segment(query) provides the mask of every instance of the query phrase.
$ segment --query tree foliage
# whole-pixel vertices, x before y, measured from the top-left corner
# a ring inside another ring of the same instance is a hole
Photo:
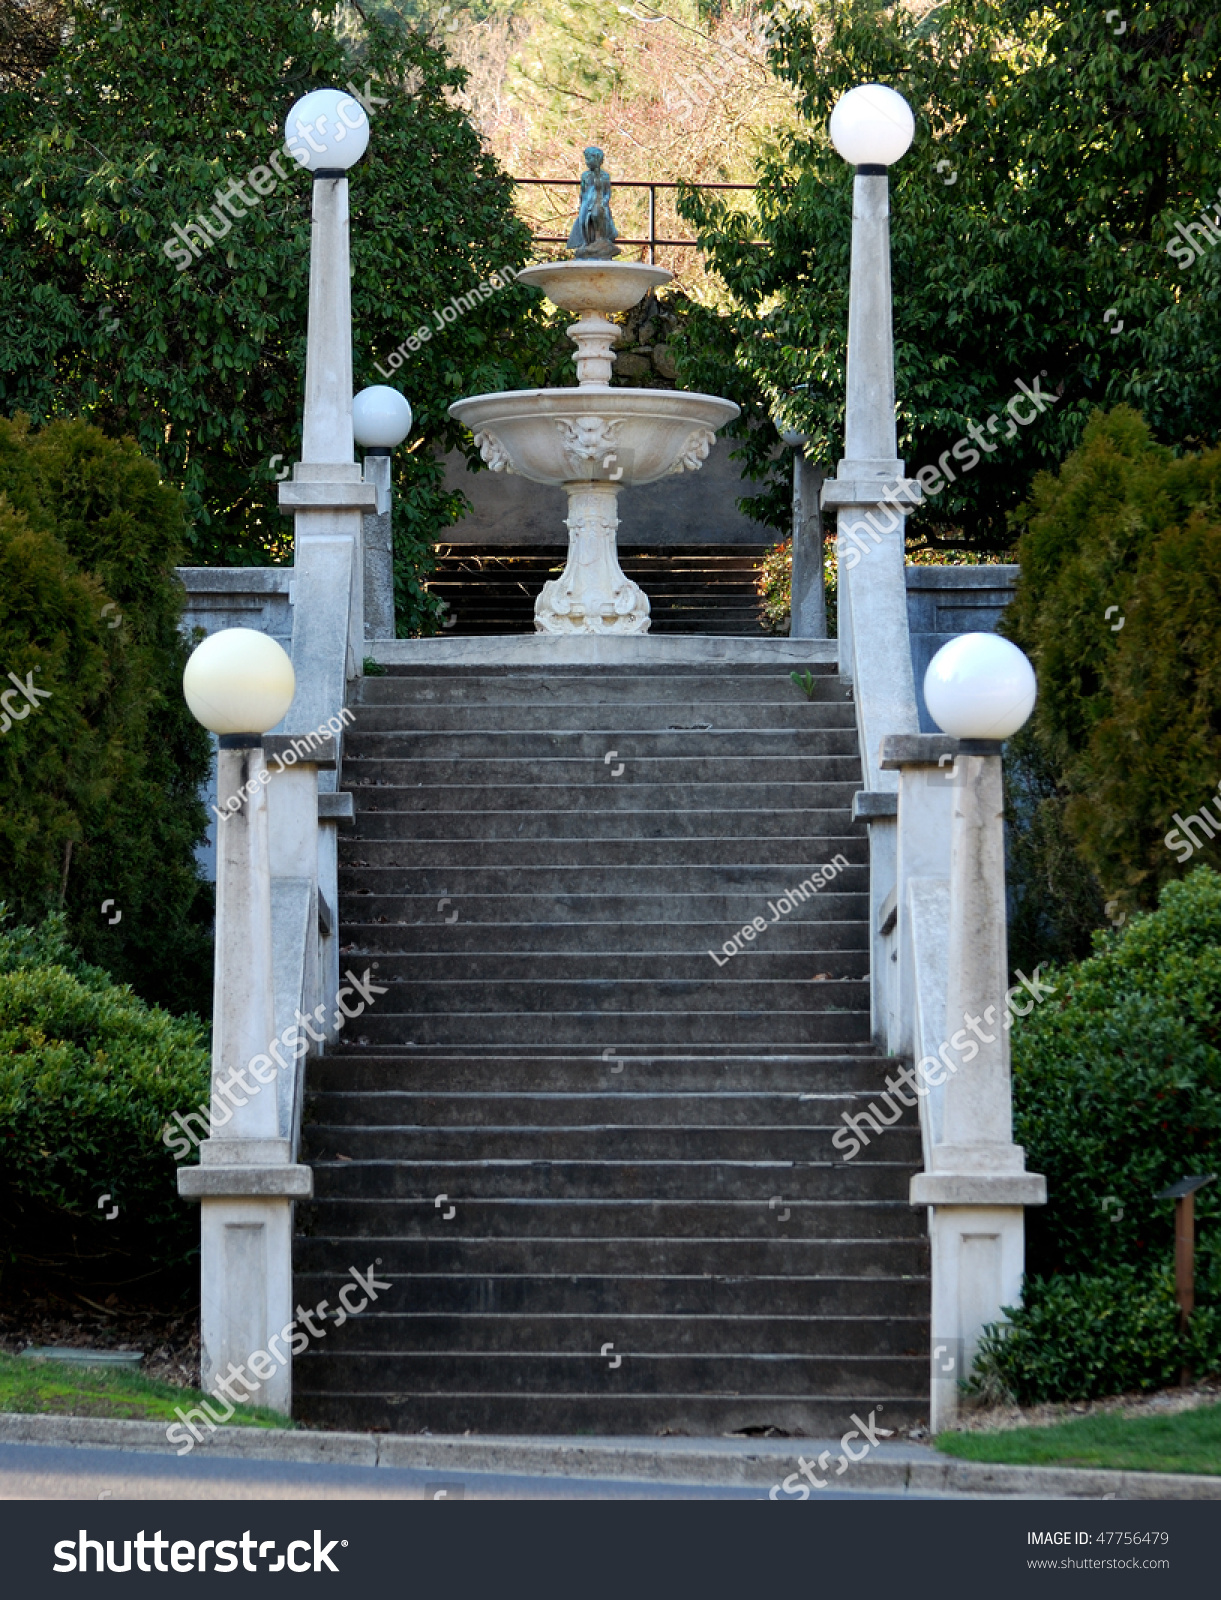
[[[914,534],[999,553],[1011,542],[1006,516],[1022,501],[1034,473],[1063,459],[1078,441],[1091,410],[1125,401],[1140,409],[1160,442],[1198,447],[1216,439],[1221,405],[1221,247],[1183,254],[1175,222],[1191,223],[1206,205],[1215,213],[1221,178],[1221,13],[1190,0],[1152,0],[1129,17],[1063,0],[947,0],[918,22],[909,9],[865,0],[773,1],[773,65],[797,89],[806,126],[758,170],[758,225],[730,214],[715,196],[690,192],[681,203],[734,299],[735,309],[721,340],[693,328],[683,378],[746,404],[737,429],[752,476],[769,474],[769,405],[799,384],[810,385],[794,407],[826,468],[833,469],[842,440],[852,173],[831,145],[825,127],[836,100],[854,85],[875,80],[903,92],[916,116],[915,143],[890,171],[896,383],[901,454],[913,470],[938,458],[1037,377],[1059,397],[1041,417],[932,499],[911,519]],[[781,527],[783,488],[777,483],[772,509]]]
[[[1057,475],[1037,478],[1019,546],[1021,580],[1001,628],[1030,655],[1038,671],[1040,694],[1031,726],[1066,799],[1064,817],[1081,853],[1106,889],[1128,905],[1153,905],[1159,886],[1203,860],[1221,866],[1221,838],[1210,840],[1198,823],[1192,830],[1198,848],[1190,849],[1173,817],[1199,815],[1202,804],[1221,825],[1221,646],[1221,447],[1177,458],[1153,441],[1142,419],[1128,407],[1091,420],[1081,445]]]
[[[0,677],[30,685],[33,699],[14,688],[6,699],[13,720],[0,737],[5,804],[0,815],[0,898],[21,921],[36,922],[49,912],[63,910],[71,935],[86,955],[145,996],[179,1010],[210,1011],[212,901],[193,856],[207,822],[198,792],[210,769],[210,739],[186,709],[180,686],[188,648],[178,629],[184,595],[174,573],[185,530],[182,498],[129,441],[114,441],[86,423],[62,421],[31,435],[23,423],[0,421]]]
[[[463,77],[424,36],[391,19],[339,30],[339,0],[287,7],[264,0],[123,0],[101,9],[77,2],[71,7],[72,36],[36,84],[10,82],[0,95],[7,136],[0,158],[6,201],[0,248],[7,312],[0,336],[0,407],[35,419],[84,414],[114,434],[129,434],[184,493],[191,516],[186,546],[194,562],[262,563],[287,554],[291,526],[276,510],[276,479],[298,452],[306,323],[311,179],[281,152],[283,117],[296,98],[317,86],[355,84],[372,104],[370,149],[351,179],[355,387],[384,380],[377,366],[435,311],[528,254],[529,234],[511,213],[511,186],[452,99]],[[433,535],[462,511],[460,497],[445,493],[433,450],[460,442],[445,407],[461,395],[513,386],[538,376],[530,319],[537,296],[511,285],[446,327],[393,374],[416,412],[413,443],[396,454],[400,584],[407,626],[427,626],[434,609],[417,578]],[[237,218],[215,198],[277,154],[287,177]],[[183,271],[163,247],[202,212],[221,236]]]

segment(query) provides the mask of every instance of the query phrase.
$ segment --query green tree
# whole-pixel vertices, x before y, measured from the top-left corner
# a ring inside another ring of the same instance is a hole
[[[934,463],[961,438],[998,416],[991,453],[929,500],[911,522],[914,539],[1000,553],[1012,542],[1007,517],[1023,499],[1035,472],[1060,462],[1078,442],[1090,411],[1125,401],[1141,409],[1158,441],[1197,448],[1216,439],[1221,408],[1221,248],[1188,249],[1174,226],[1216,211],[1221,175],[1221,14],[1190,0],[1153,0],[1125,18],[1069,0],[946,0],[919,22],[908,8],[863,0],[773,1],[772,62],[799,93],[806,127],[758,171],[758,221],[733,216],[715,197],[689,191],[681,204],[734,300],[725,331],[693,329],[682,370],[684,380],[745,403],[737,429],[752,476],[770,475],[768,405],[801,383],[810,386],[792,407],[832,469],[842,440],[852,173],[828,141],[827,120],[838,97],[858,83],[879,81],[903,92],[917,117],[914,146],[891,171],[895,354],[900,450],[912,469]],[[1005,440],[1004,404],[1035,378],[1057,397],[1034,423]],[[777,482],[770,509],[782,527],[783,487]]]
[[[113,441],[85,422],[57,422],[31,436],[23,422],[0,421],[0,676],[30,685],[33,699],[14,689],[5,699],[14,720],[0,736],[0,763],[6,803],[0,816],[0,899],[24,922],[63,909],[71,936],[87,956],[148,999],[181,1010],[210,1011],[212,900],[193,855],[207,823],[198,792],[210,769],[210,739],[185,708],[180,681],[189,648],[179,632],[183,593],[174,572],[186,529],[181,496],[130,441]]]
[[[1128,905],[1153,905],[1160,886],[1202,861],[1221,866],[1221,827],[1196,823],[1186,837],[1174,818],[1205,815],[1221,826],[1221,637],[1221,447],[1175,459],[1129,407],[1091,420],[1081,445],[1057,474],[1037,478],[1018,550],[1022,577],[1001,628],[1033,658],[1041,689],[1031,726],[1065,800],[1064,819],[1082,855],[1106,890]]]
[[[372,142],[351,181],[355,384],[381,382],[390,354],[436,310],[528,256],[529,232],[512,216],[511,186],[452,99],[463,78],[438,47],[392,18],[341,30],[339,0],[308,7],[249,0],[218,8],[211,0],[121,0],[103,9],[72,5],[72,36],[36,83],[9,81],[0,98],[8,134],[0,159],[6,201],[0,244],[6,315],[0,338],[0,408],[34,418],[85,415],[112,434],[130,434],[185,496],[191,519],[186,538],[190,560],[258,564],[285,557],[292,537],[276,506],[277,465],[298,451],[307,303],[310,179],[282,152],[282,119],[296,98],[316,86],[355,84],[372,103]],[[460,497],[445,493],[435,449],[460,442],[445,407],[462,394],[500,389],[537,378],[530,291],[509,285],[451,323],[393,373],[416,412],[413,446],[396,454],[400,591],[406,628],[428,627],[437,609],[420,586],[432,538],[462,510]],[[193,261],[175,231],[203,214],[219,237]],[[246,209],[229,187],[259,167],[270,175],[270,192]],[[216,200],[228,190],[236,216]]]

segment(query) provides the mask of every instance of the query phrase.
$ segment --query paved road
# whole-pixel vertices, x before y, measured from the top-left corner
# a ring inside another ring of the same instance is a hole
[[[673,1500],[767,1500],[767,1488],[662,1484],[606,1479],[468,1473],[460,1477],[419,1469],[272,1462],[231,1458],[185,1458],[115,1449],[0,1443],[0,1499],[7,1500],[258,1500],[354,1500],[459,1498],[485,1500]],[[817,1499],[873,1500],[911,1497],[827,1491]]]

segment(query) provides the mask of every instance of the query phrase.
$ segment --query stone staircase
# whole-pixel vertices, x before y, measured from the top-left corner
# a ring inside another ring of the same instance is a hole
[[[860,777],[852,704],[840,679],[817,667],[811,699],[780,669],[717,666],[656,669],[398,669],[361,680],[343,776],[356,798],[356,825],[340,837],[342,964],[388,987],[333,1052],[309,1063],[304,1159],[315,1169],[315,1200],[298,1208],[295,1301],[307,1308],[333,1297],[352,1266],[389,1284],[371,1310],[329,1331],[295,1362],[296,1414],[314,1424],[399,1431],[629,1434],[839,1433],[853,1412],[896,1429],[927,1416],[928,1266],[923,1214],[907,1205],[908,1177],[922,1165],[914,1111],[849,1163],[830,1144],[842,1110],[864,1108],[892,1066],[869,1045],[866,837],[849,815]],[[837,855],[849,864],[818,893],[774,923],[768,905]],[[730,959],[721,947],[756,916],[766,929]]]
[[[766,548],[757,544],[733,546],[621,546],[618,551],[622,572],[642,586],[650,598],[652,634],[686,633],[703,635],[764,636],[756,585]],[[568,552],[564,546],[451,545],[439,547],[437,567],[428,582],[428,590],[448,603],[452,625],[445,630],[448,636],[481,636],[534,632],[534,602],[544,583],[562,572]]]

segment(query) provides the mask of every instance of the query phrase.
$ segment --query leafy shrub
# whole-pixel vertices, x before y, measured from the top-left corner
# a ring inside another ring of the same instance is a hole
[[[101,970],[84,962],[68,943],[62,918],[0,931],[0,1237],[6,1258],[114,1285],[179,1272],[198,1247],[198,1207],[177,1197],[174,1158],[160,1137],[172,1112],[193,1109],[208,1097],[209,1057],[202,1025],[147,1005]],[[107,1222],[104,1214],[118,1204],[119,1216]],[[100,1209],[103,1193],[113,1197]]]
[[[971,1387],[991,1399],[1011,1397],[1021,1403],[1052,1400],[1087,1400],[1126,1391],[1155,1388],[1177,1383],[1187,1353],[1178,1335],[1172,1271],[1165,1268],[1150,1278],[1133,1267],[1116,1266],[1102,1274],[1028,1279],[1022,1308],[1008,1310],[1009,1322],[988,1327],[977,1355]]]
[[[198,791],[210,768],[209,738],[185,707],[180,680],[189,649],[178,631],[184,595],[175,573],[185,525],[182,499],[131,441],[111,440],[83,421],[58,422],[32,434],[23,420],[0,422],[0,680],[10,671],[48,695],[0,737],[0,765],[6,800],[0,819],[0,895],[18,920],[32,923],[63,909],[72,938],[88,958],[150,1000],[178,1010],[210,1010],[212,904],[193,852],[207,821]]]
[[[1181,876],[1188,859],[1221,867],[1221,842],[1197,833],[1198,853],[1169,843],[1175,812],[1190,816],[1211,800],[1221,775],[1221,512],[1221,447],[1178,459],[1152,441],[1143,420],[1127,406],[1089,422],[1082,443],[1056,475],[1036,479],[1027,528],[1017,546],[1022,576],[1001,630],[1028,652],[1038,671],[1041,692],[1031,725],[1067,798],[1064,816],[1078,848],[1105,888],[1132,905],[1152,906],[1161,884]]]
[[[1173,1207],[1153,1199],[1155,1192],[1186,1174],[1218,1171],[1221,1159],[1221,874],[1200,867],[1185,880],[1166,886],[1158,911],[1133,917],[1118,934],[1097,934],[1095,954],[1078,965],[1050,969],[1057,993],[1015,1026],[1013,1040],[1015,1139],[1026,1148],[1029,1167],[1048,1176],[1049,1205],[1029,1212],[1028,1257],[1032,1272],[1088,1273],[1128,1262],[1152,1270],[1168,1259],[1173,1246]],[[1197,1220],[1204,1277],[1212,1276],[1221,1205],[1215,1184],[1197,1195]]]
[[[1013,1038],[1014,1138],[1025,1147],[1029,1167],[1047,1176],[1049,1203],[1027,1212],[1028,1277],[1022,1307],[1006,1310],[1010,1321],[987,1329],[974,1375],[975,1387],[992,1397],[1005,1392],[1021,1401],[1087,1398],[1176,1382],[1184,1365],[1201,1375],[1221,1369],[1221,1198],[1213,1185],[1197,1193],[1197,1306],[1187,1338],[1179,1338],[1173,1286],[1174,1203],[1154,1200],[1155,1193],[1186,1174],[1217,1172],[1221,1153],[1221,875],[1201,866],[1183,881],[1166,885],[1156,912],[1136,915],[1119,933],[1096,933],[1092,957],[1046,972],[1057,993],[1015,1024]]]

